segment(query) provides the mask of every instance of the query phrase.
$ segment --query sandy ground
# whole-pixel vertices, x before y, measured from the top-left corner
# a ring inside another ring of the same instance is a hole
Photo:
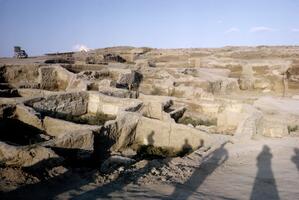
[[[287,137],[282,139],[263,139],[234,144],[228,143],[213,151],[197,169],[190,176],[184,184],[166,184],[162,182],[153,184],[152,183],[141,185],[116,181],[103,185],[93,180],[93,181],[72,175],[39,184],[26,186],[17,192],[12,192],[5,195],[5,199],[107,199],[211,199],[298,199],[299,193],[299,137]]]

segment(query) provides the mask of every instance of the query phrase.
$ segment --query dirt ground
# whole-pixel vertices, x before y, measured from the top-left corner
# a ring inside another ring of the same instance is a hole
[[[74,171],[69,171],[59,178],[59,176],[40,183],[25,186],[4,195],[4,199],[111,199],[216,199],[297,199],[299,194],[299,137],[287,137],[282,139],[262,139],[249,141],[235,144],[227,143],[214,150],[205,156],[202,161],[197,161],[187,158],[188,166],[196,166],[187,176],[184,181],[180,183],[168,182],[162,179],[155,182],[135,181],[147,176],[147,172],[139,173],[135,173],[136,177],[131,177],[126,175],[116,178],[111,175],[105,180],[93,171],[87,172],[83,175]],[[201,164],[191,162],[202,162]],[[181,162],[176,165],[180,166]]]

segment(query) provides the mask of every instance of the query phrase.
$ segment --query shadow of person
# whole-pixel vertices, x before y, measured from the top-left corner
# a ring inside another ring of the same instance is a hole
[[[226,143],[224,143],[218,148],[206,157],[204,159],[202,163],[199,168],[196,169],[191,176],[185,183],[177,185],[174,191],[169,197],[165,198],[166,199],[188,199],[204,182],[208,176],[209,176],[220,166],[228,159],[228,152],[224,147]],[[199,194],[198,191],[197,194]]]
[[[294,150],[295,154],[292,158],[291,160],[293,161],[296,166],[299,172],[299,148],[295,148]]]
[[[276,200],[280,199],[277,189],[276,183],[274,177],[271,166],[272,153],[271,155],[270,148],[266,145],[264,145],[263,148],[262,152],[258,155],[257,160],[257,173],[252,190],[250,199],[252,200],[267,199]]]
[[[154,141],[155,142],[153,137],[155,133],[153,130],[148,136],[147,138],[148,144],[149,145],[154,145]]]
[[[184,146],[183,144],[182,149],[180,153],[179,152],[179,156],[185,156],[187,154],[191,153],[193,149],[191,145],[189,144],[188,139],[185,139],[184,142]]]

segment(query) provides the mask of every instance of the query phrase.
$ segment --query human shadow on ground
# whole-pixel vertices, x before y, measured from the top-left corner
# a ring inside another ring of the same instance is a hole
[[[206,157],[204,159],[202,163],[199,168],[196,169],[191,176],[185,183],[181,184],[177,184],[175,189],[173,193],[165,199],[178,199],[182,200],[187,199],[192,195],[195,193],[203,198],[204,198],[204,195],[197,192],[196,191],[212,173],[228,159],[228,152],[224,147],[226,143],[224,143],[218,148]]]
[[[295,148],[294,150],[295,154],[292,158],[291,160],[293,161],[296,166],[299,172],[299,148]]]
[[[250,200],[256,200],[265,199],[274,200],[278,200],[280,199],[276,183],[272,169],[271,164],[272,155],[270,149],[267,145],[264,145],[263,148],[262,152],[258,155],[257,160],[257,172],[254,183],[250,198]]]

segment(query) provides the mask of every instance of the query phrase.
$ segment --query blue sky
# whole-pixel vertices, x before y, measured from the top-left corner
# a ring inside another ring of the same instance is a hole
[[[174,0],[64,0],[0,0],[0,56],[11,56],[13,45],[20,45],[31,55],[39,55],[49,52],[71,51],[82,45],[93,48],[122,45],[139,46],[146,46],[160,48],[214,47],[219,47],[229,45],[299,45],[299,0]]]

